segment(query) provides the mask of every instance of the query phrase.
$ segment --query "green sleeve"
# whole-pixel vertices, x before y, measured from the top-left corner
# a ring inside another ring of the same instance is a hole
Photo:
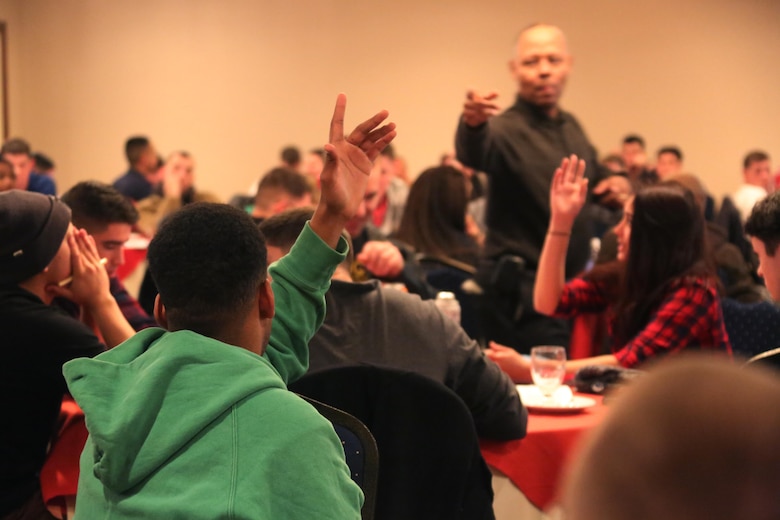
[[[308,370],[308,343],[323,321],[325,314],[325,301],[324,296],[330,285],[330,279],[337,265],[345,259],[348,248],[346,241],[341,237],[337,250],[333,250],[315,234],[307,223],[290,252],[269,268],[275,301],[275,311],[269,343],[264,354],[287,384],[302,376]]]
[[[296,396],[290,394],[276,403],[282,409],[263,420],[273,417],[276,433],[265,430],[262,424],[257,424],[252,432],[239,431],[239,439],[247,438],[249,443],[258,444],[257,438],[263,438],[260,443],[270,448],[251,456],[242,450],[238,463],[235,518],[261,518],[291,520],[359,520],[364,499],[362,491],[352,479],[345,461],[344,449],[330,422]],[[250,422],[262,422],[263,415],[258,409]],[[266,437],[257,437],[258,431],[263,432]]]

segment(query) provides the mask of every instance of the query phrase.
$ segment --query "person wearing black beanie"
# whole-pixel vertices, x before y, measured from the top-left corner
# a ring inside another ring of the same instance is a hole
[[[90,236],[71,226],[69,208],[55,197],[19,190],[0,192],[0,330],[2,334],[2,358],[0,362],[0,407],[8,421],[0,432],[0,517],[53,519],[42,500],[38,475],[45,461],[47,447],[55,432],[56,421],[66,387],[61,368],[65,362],[78,357],[91,357],[127,339],[134,333],[110,293],[108,276]],[[97,330],[93,330],[50,304],[55,296],[64,296],[88,309],[94,318]],[[96,336],[100,334],[105,344]]]

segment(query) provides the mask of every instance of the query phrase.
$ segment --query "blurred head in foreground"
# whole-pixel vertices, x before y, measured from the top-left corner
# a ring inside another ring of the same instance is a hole
[[[770,519],[780,518],[780,445],[777,434],[780,429],[780,380],[774,374],[755,367],[743,368],[721,359],[698,355],[669,361],[639,380],[617,399],[607,418],[588,438],[569,475],[564,494],[564,506],[568,520],[657,519],[669,520]]]

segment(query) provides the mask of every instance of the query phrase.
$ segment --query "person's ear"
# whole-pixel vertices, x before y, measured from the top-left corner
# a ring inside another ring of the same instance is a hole
[[[273,291],[271,287],[271,280],[270,276],[259,286],[257,295],[258,299],[259,316],[261,320],[272,319],[275,314],[275,301]]]
[[[153,313],[155,319],[159,325],[163,328],[167,330],[168,328],[167,316],[165,307],[160,298],[160,295],[158,294],[155,299]]]

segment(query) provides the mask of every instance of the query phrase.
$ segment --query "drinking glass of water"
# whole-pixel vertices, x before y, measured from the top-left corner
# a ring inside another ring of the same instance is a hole
[[[554,391],[562,384],[565,374],[566,352],[564,347],[560,346],[536,346],[531,349],[531,374],[534,383],[546,397],[551,397]]]

